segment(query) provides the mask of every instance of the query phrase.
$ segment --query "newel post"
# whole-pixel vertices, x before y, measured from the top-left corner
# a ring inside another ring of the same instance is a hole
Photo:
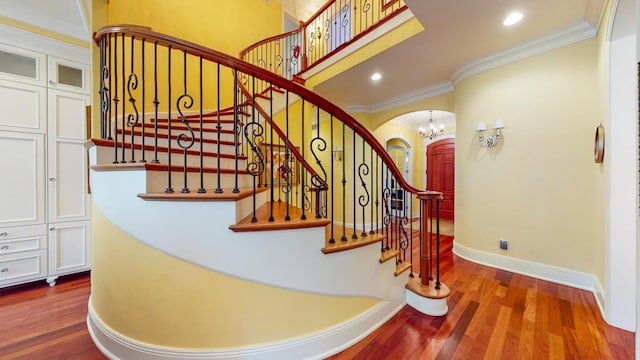
[[[421,226],[422,230],[420,264],[420,281],[415,278],[409,278],[409,282],[406,286],[407,291],[406,294],[407,304],[417,310],[425,314],[432,316],[444,316],[448,313],[447,298],[450,294],[450,290],[445,284],[440,282],[439,239],[440,235],[439,218],[439,206],[440,202],[443,198],[442,193],[433,191],[425,191],[417,194],[417,198],[421,201]],[[436,250],[433,249],[433,223],[434,219],[433,208],[434,200],[435,202],[435,240]],[[433,272],[433,260],[435,256],[435,280]]]

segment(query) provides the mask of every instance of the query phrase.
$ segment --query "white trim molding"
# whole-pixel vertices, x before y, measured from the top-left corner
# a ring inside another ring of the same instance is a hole
[[[595,275],[564,268],[549,265],[505,256],[474,249],[465,246],[458,243],[454,240],[453,250],[454,254],[466,260],[483,265],[559,284],[593,292],[601,313],[604,318],[605,298],[605,294],[604,289]]]
[[[391,303],[383,302],[357,317],[327,330],[281,342],[243,347],[218,349],[187,349],[163,347],[138,341],[116,331],[105,324],[96,312],[90,298],[88,306],[87,327],[93,341],[101,352],[110,359],[115,360],[123,359],[152,360],[205,359],[233,359],[256,360],[297,359],[322,359],[339,352],[353,345],[368,335],[387,321],[403,308],[405,303],[393,308]]]
[[[350,114],[359,113],[373,114],[382,111],[391,109],[416,102],[422,100],[445,94],[454,91],[454,85],[449,81],[445,81],[427,87],[403,94],[399,96],[393,97],[379,103],[373,106],[355,104],[344,107],[345,111]]]
[[[454,85],[463,80],[476,74],[521,60],[582,41],[595,37],[598,29],[587,22],[583,20],[558,31],[529,42],[503,51],[500,51],[467,64],[463,66],[454,72],[451,79]]]

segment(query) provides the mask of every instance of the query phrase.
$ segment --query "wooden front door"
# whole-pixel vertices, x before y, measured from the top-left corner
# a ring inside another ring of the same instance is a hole
[[[439,191],[443,193],[443,199],[440,205],[440,215],[442,219],[454,220],[454,199],[455,177],[455,139],[444,139],[435,142],[427,146],[426,152],[427,164],[427,190]]]

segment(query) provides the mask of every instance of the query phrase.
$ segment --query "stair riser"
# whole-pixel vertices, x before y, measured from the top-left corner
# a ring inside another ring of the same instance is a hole
[[[168,186],[168,174],[164,171],[147,171],[147,193],[158,192],[162,192],[166,190]],[[204,188],[209,192],[213,192],[218,186],[218,174],[214,173],[203,173]],[[171,186],[174,192],[180,192],[184,187],[184,172],[171,172]],[[199,173],[187,173],[187,186],[191,192],[196,193],[201,186]],[[220,174],[221,183],[220,187],[227,189],[235,187],[235,174]],[[238,174],[238,187],[248,187],[253,185],[253,176],[245,174]]]

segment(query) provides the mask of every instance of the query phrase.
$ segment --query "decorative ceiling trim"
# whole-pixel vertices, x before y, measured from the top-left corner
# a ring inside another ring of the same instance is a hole
[[[0,24],[0,37],[3,43],[17,47],[33,51],[52,55],[63,58],[69,58],[74,60],[88,63],[90,60],[90,51],[86,48],[78,46],[62,41],[60,41],[31,32],[23,30],[4,24]]]
[[[66,21],[48,15],[42,11],[28,7],[18,1],[5,2],[3,4],[3,16],[50,32],[60,34],[72,38],[88,42],[90,41],[90,33],[87,27]],[[77,10],[82,13],[82,7]]]
[[[607,4],[607,0],[589,0],[585,14],[585,20],[597,29],[599,29],[601,23],[606,9]]]
[[[595,37],[598,30],[585,20],[583,20],[561,30],[521,45],[502,51],[493,54],[467,64],[456,70],[452,76],[451,80],[454,85],[463,80],[476,74],[521,60],[582,41]]]
[[[371,114],[409,104],[422,100],[444,94],[454,91],[454,85],[449,81],[444,81],[425,88],[403,94],[402,95],[390,98],[376,105],[371,106],[367,105],[361,105],[355,104],[344,107],[345,111],[349,113],[367,113]]]

